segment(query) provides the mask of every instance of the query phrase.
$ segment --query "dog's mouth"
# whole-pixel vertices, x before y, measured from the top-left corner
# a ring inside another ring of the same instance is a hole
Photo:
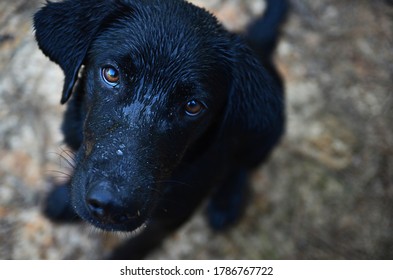
[[[118,231],[127,232],[138,232],[145,228],[147,223],[147,219],[143,217],[123,217],[124,221],[114,220],[110,220],[98,218],[90,214],[86,216],[82,213],[78,213],[83,219],[91,224],[95,227],[105,231],[114,232]]]

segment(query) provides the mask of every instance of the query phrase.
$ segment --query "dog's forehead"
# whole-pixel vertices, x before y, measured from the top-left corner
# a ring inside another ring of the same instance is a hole
[[[214,17],[204,10],[182,1],[162,1],[157,4],[156,1],[146,1],[144,6],[140,4],[105,25],[105,26],[98,35],[92,46],[92,53],[103,53],[107,52],[120,56],[127,56],[132,55],[134,59],[137,58],[143,59],[144,64],[148,63],[165,62],[171,64],[175,59],[179,66],[189,67],[193,65],[184,65],[197,61],[215,62],[210,61],[219,56],[217,52],[221,45],[225,36],[223,30]]]

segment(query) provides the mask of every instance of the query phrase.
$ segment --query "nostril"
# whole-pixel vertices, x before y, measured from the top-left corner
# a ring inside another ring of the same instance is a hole
[[[90,212],[96,217],[102,219],[108,218],[113,210],[113,204],[114,198],[110,191],[105,187],[104,188],[101,183],[101,185],[97,185],[91,188],[88,193],[86,198],[86,202]]]
[[[91,208],[100,208],[101,206],[100,202],[94,199],[89,199],[91,200],[88,200],[89,205],[93,207]]]
[[[90,210],[93,215],[100,218],[105,217],[106,213],[108,209],[108,205],[107,205],[100,201],[95,199],[88,199],[88,201],[87,202]]]

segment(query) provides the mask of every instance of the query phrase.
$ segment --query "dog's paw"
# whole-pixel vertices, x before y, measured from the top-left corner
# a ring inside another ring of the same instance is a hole
[[[45,216],[54,222],[64,223],[71,222],[75,222],[80,220],[80,219],[71,206],[70,202],[69,189],[67,185],[61,185],[55,187],[48,195],[46,198],[43,209],[43,212]]]
[[[244,206],[242,202],[238,201],[232,201],[225,203],[226,205],[212,201],[211,201],[208,206],[207,212],[209,224],[213,230],[221,231],[226,229],[235,224],[240,218],[242,214]]]
[[[249,199],[249,188],[247,179],[246,174],[239,174],[235,180],[231,181],[231,185],[226,188],[227,189],[222,188],[219,192],[215,194],[209,202],[207,209],[207,214],[209,223],[212,229],[219,231],[225,230],[236,223],[240,219],[244,212]]]

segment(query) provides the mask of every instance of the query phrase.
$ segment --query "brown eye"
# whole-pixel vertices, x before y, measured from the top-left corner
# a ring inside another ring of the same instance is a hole
[[[116,86],[118,83],[120,79],[118,70],[113,67],[109,66],[108,67],[104,67],[102,70],[102,76],[105,82],[112,86]]]
[[[187,115],[192,116],[196,116],[200,114],[203,110],[206,107],[202,103],[196,100],[191,100],[190,102],[189,100],[185,106],[185,111]]]

